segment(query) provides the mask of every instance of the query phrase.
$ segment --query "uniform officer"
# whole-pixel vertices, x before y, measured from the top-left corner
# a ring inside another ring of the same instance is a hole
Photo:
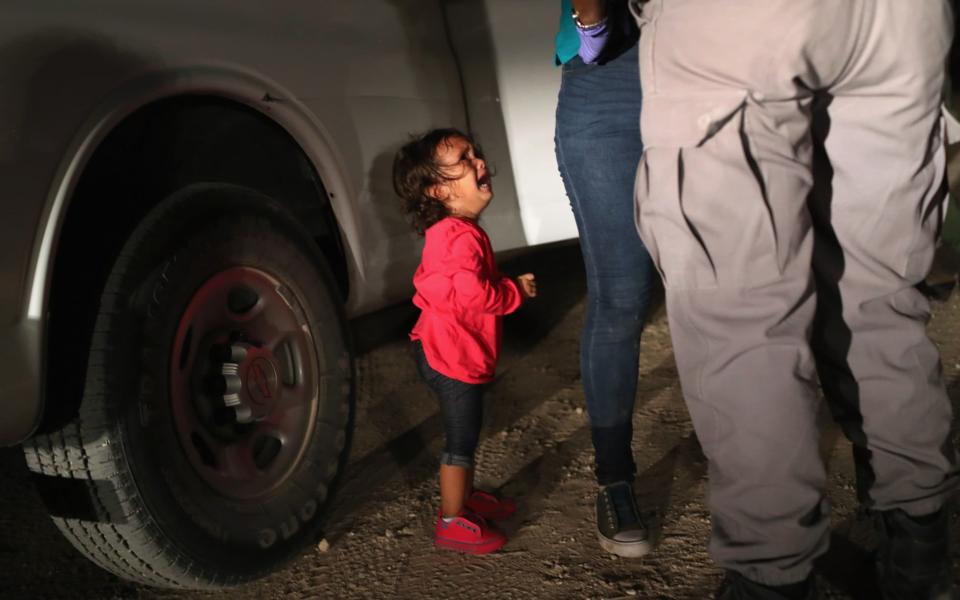
[[[828,549],[828,515],[824,465],[818,453],[816,376],[834,414],[854,446],[860,499],[882,524],[878,570],[885,599],[952,599],[946,501],[957,482],[956,459],[950,436],[952,415],[935,347],[924,331],[931,309],[914,287],[929,271],[946,198],[941,99],[945,60],[952,37],[952,13],[946,0],[632,0],[641,33],[639,58],[644,104],[640,127],[645,146],[635,182],[638,231],[665,281],[669,322],[686,403],[709,463],[709,501],[713,522],[711,555],[727,571],[727,598],[813,598],[812,561]]]

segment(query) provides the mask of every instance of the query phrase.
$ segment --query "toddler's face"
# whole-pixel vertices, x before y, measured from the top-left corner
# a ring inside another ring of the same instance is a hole
[[[435,153],[436,161],[447,180],[438,183],[433,191],[436,197],[444,203],[455,216],[477,219],[493,197],[490,176],[483,158],[477,154],[473,145],[464,138],[454,137],[445,140],[437,146]]]

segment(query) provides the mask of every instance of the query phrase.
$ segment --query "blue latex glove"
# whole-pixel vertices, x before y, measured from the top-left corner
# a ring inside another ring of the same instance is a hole
[[[603,21],[599,26],[586,30],[577,28],[577,32],[580,40],[580,45],[578,53],[584,63],[591,64],[597,60],[605,45],[609,35],[606,21]]]

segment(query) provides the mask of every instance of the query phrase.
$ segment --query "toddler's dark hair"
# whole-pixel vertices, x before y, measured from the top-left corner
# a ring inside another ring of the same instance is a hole
[[[433,224],[450,215],[449,209],[442,201],[428,194],[428,189],[435,184],[454,179],[444,175],[436,161],[436,150],[440,145],[453,138],[463,138],[471,144],[477,157],[482,158],[482,152],[471,136],[455,128],[442,128],[432,130],[419,136],[415,136],[396,153],[393,165],[393,186],[402,202],[402,209],[417,232],[421,235]]]

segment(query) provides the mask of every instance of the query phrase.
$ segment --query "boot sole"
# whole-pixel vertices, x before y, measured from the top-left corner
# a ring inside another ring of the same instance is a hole
[[[598,540],[601,548],[609,553],[626,558],[636,558],[641,557],[649,553],[652,548],[648,540],[633,542],[621,542],[607,538],[598,532]]]

